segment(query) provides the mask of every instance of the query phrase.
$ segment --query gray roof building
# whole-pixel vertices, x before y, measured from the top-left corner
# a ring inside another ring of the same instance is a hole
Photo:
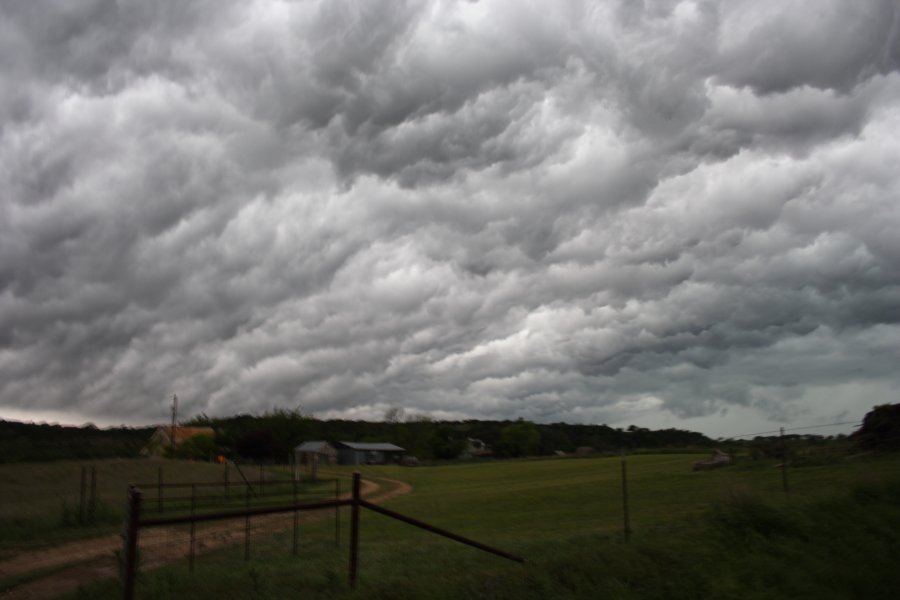
[[[305,452],[318,453],[328,453],[334,450],[332,446],[327,441],[306,441],[296,447],[295,452],[301,453]]]
[[[349,448],[354,450],[367,451],[390,452],[405,452],[405,449],[394,444],[388,443],[367,443],[345,442],[339,442],[339,446]]]
[[[347,442],[338,442],[338,460],[340,464],[348,465],[371,464],[384,464],[390,462],[399,462],[406,450],[399,446],[389,443],[369,443]]]

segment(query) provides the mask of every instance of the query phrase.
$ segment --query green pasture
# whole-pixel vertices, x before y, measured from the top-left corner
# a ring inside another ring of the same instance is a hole
[[[892,559],[900,548],[900,456],[849,456],[830,464],[788,470],[790,494],[783,492],[781,473],[774,462],[742,460],[730,468],[693,473],[689,468],[697,455],[640,455],[627,457],[632,537],[626,544],[622,534],[621,460],[617,457],[466,463],[430,467],[360,466],[364,479],[393,478],[412,484],[413,492],[384,503],[391,509],[527,558],[526,565],[510,562],[367,511],[362,511],[359,586],[352,591],[347,584],[349,510],[343,509],[340,546],[334,544],[334,521],[328,519],[301,527],[299,556],[292,556],[290,533],[253,541],[250,562],[244,562],[241,548],[220,549],[198,557],[194,574],[182,563],[142,574],[138,589],[141,598],[355,598],[695,598],[850,597],[891,598],[897,578]],[[117,597],[114,584],[91,586],[74,597]],[[893,482],[893,491],[879,491]]]
[[[472,463],[425,468],[361,466],[362,476],[387,477],[403,480],[413,485],[414,493],[391,500],[387,507],[458,533],[517,547],[588,533],[613,533],[623,529],[622,463],[619,457]],[[712,503],[736,495],[750,494],[774,502],[796,501],[833,492],[837,489],[865,482],[900,479],[900,461],[862,456],[827,465],[788,469],[789,494],[784,494],[781,472],[773,461],[745,461],[724,469],[694,472],[690,468],[697,455],[640,455],[626,457],[630,520],[633,531],[657,527],[708,508]],[[365,513],[366,525],[385,540],[401,540],[408,535],[409,526],[381,528],[382,517]]]
[[[883,520],[900,527],[896,498],[857,492],[900,481],[900,455],[847,455],[830,463],[788,469],[789,494],[783,492],[781,472],[773,461],[741,459],[733,466],[711,471],[691,472],[696,454],[637,454],[626,458],[632,540],[626,545],[622,535],[622,463],[619,457],[473,462],[424,467],[360,466],[360,473],[390,489],[384,478],[407,481],[414,491],[387,501],[383,506],[465,536],[521,555],[530,561],[524,567],[364,510],[361,515],[360,588],[353,592],[347,585],[349,509],[342,509],[340,545],[335,546],[333,517],[301,526],[299,556],[293,556],[290,532],[252,541],[251,561],[244,563],[242,547],[218,549],[198,556],[195,574],[188,573],[185,562],[142,573],[139,584],[140,598],[438,598],[599,597],[628,598],[667,597],[634,591],[642,586],[669,585],[669,574],[685,569],[683,587],[668,591],[668,597],[736,597],[766,597],[727,593],[734,577],[753,577],[748,563],[769,570],[780,568],[770,557],[809,562],[808,568],[830,568],[829,561],[846,550],[852,556],[899,550],[900,533],[895,529],[882,539]],[[17,505],[34,517],[59,513],[58,502],[45,500],[41,510],[18,497],[27,490],[77,495],[80,463],[71,463],[67,475],[63,464],[30,465],[18,475],[26,481],[15,494],[2,487],[4,515],[16,512],[8,506]],[[125,483],[138,479],[155,481],[157,463],[146,461],[103,461],[108,470],[102,498],[123,508]],[[166,480],[187,480],[215,480],[222,477],[222,466],[166,461]],[[723,581],[712,581],[690,561],[717,562],[717,552],[724,552],[733,572]],[[880,566],[879,560],[841,567],[837,591],[859,583],[852,574]],[[801,532],[776,552],[765,546],[771,529]],[[73,597],[118,597],[114,582],[89,587]],[[351,468],[337,468],[343,491],[348,491]],[[812,508],[837,498],[843,503],[827,509]],[[0,477],[9,477],[12,466],[0,466]],[[815,519],[839,530],[828,533]],[[707,595],[686,593],[692,587],[705,591]]]

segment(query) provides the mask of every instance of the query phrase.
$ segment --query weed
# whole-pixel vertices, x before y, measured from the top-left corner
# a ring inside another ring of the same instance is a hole
[[[268,600],[272,598],[266,576],[263,575],[255,566],[251,566],[248,571],[248,575],[250,582],[250,588],[248,597],[252,600]]]
[[[758,496],[752,495],[740,494],[731,496],[727,501],[715,503],[711,510],[710,519],[724,531],[728,531],[745,539],[749,536],[756,535],[768,538],[775,536],[786,536],[799,535],[799,530],[795,523],[781,510],[777,509],[761,500]]]

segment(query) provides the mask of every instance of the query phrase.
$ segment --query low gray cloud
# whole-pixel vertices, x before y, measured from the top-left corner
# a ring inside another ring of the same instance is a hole
[[[557,4],[509,2],[260,2],[35,2],[0,9],[0,415],[57,414],[109,423],[164,420],[167,400],[176,391],[187,413],[227,414],[297,406],[323,417],[379,418],[389,406],[441,418],[516,418],[687,426],[730,435],[759,422],[827,423],[896,397],[900,330],[899,178],[900,12],[894,2],[569,2]]]

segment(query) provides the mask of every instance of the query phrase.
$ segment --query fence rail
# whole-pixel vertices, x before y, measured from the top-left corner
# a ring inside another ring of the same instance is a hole
[[[360,506],[373,511],[408,524],[447,538],[473,547],[506,559],[521,563],[526,562],[524,558],[465,537],[391,510],[372,503],[365,500],[360,500]]]
[[[129,484],[143,491],[144,511],[151,510],[151,505],[155,506],[155,513],[186,512],[219,507],[225,504],[235,504],[246,501],[246,497],[252,497],[254,505],[262,505],[268,502],[278,506],[284,504],[286,498],[291,498],[293,504],[298,503],[298,496],[309,493],[309,483],[326,484],[332,479],[319,479],[314,482],[301,481],[296,476],[289,479],[266,479],[261,468],[259,479],[250,480],[237,468],[241,476],[240,480],[229,480],[229,467],[227,463],[223,479],[216,481],[188,482],[163,482],[163,467],[159,468],[157,481]],[[189,494],[182,493],[189,490]]]
[[[179,525],[247,517],[259,516],[297,511],[307,511],[338,507],[348,506],[353,503],[353,499],[343,499],[308,503],[283,505],[268,507],[258,507],[206,514],[186,515],[141,519],[137,522],[139,527],[153,527],[169,525]]]

